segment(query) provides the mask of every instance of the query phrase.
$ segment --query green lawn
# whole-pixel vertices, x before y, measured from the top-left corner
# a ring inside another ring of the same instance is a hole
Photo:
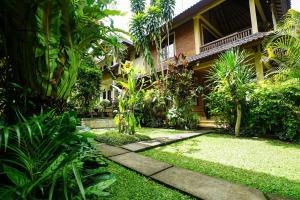
[[[300,145],[289,144],[278,141],[263,139],[236,138],[228,135],[210,134],[206,135],[147,151],[141,154],[181,167],[205,174],[210,176],[219,177],[227,180],[233,182],[244,184],[254,188],[257,188],[266,193],[271,193],[296,199],[300,199]]]
[[[125,144],[134,143],[140,141],[144,141],[149,140],[152,138],[160,137],[164,137],[176,134],[186,133],[190,131],[188,131],[171,129],[148,128],[142,128],[138,129],[135,135],[133,135],[119,134],[117,129],[96,129],[89,131],[92,133],[97,135],[97,141],[103,143],[110,144],[108,145],[120,146]]]
[[[109,164],[108,170],[116,176],[117,180],[109,189],[109,191],[111,194],[108,200],[192,200],[193,198],[183,194],[175,190],[166,187],[148,179],[136,173],[107,160]]]

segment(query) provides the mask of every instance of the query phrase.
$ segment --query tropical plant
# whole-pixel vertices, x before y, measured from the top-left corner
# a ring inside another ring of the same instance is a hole
[[[88,57],[85,57],[81,65],[78,70],[78,77],[73,89],[70,97],[69,102],[73,104],[81,110],[86,113],[95,108],[95,105],[98,99],[101,92],[101,87],[102,73],[91,56],[86,56]]]
[[[175,62],[169,62],[168,69],[169,67],[169,72],[166,77],[166,81],[162,82],[167,86],[165,86],[167,90],[168,96],[171,102],[169,104],[169,109],[167,113],[167,117],[169,126],[174,127],[185,129],[190,129],[194,128],[198,125],[199,119],[198,115],[193,112],[194,100],[197,97],[196,92],[196,87],[194,81],[194,76],[193,78],[194,73],[193,69],[189,67],[186,58],[182,53],[175,57]]]
[[[28,119],[24,118],[18,111],[19,123],[8,127],[1,123],[0,132],[0,176],[1,180],[0,195],[0,199],[12,200],[19,199],[90,199],[108,194],[104,190],[112,184],[115,180],[103,167],[103,161],[99,160],[99,156],[87,140],[91,135],[84,133],[80,133],[76,131],[77,119],[73,113],[65,113],[57,117],[54,112],[50,111]]]
[[[150,72],[156,76],[156,80],[158,77],[156,73],[156,69],[154,65],[154,60],[152,56],[151,49],[154,46],[159,55],[157,57],[158,64],[160,64],[162,73],[164,73],[163,67],[160,61],[161,55],[162,38],[164,38],[164,35],[167,35],[169,45],[169,30],[170,22],[173,18],[176,1],[174,0],[151,0],[150,5],[146,10],[146,5],[145,0],[131,0],[131,9],[134,14],[131,20],[130,27],[130,32],[133,37],[136,48],[138,52],[142,53],[143,56],[146,63],[149,68]],[[162,26],[166,27],[166,31],[162,32]]]
[[[254,77],[253,68],[251,63],[250,54],[243,50],[235,49],[231,49],[220,55],[219,59],[213,64],[212,68],[209,73],[210,86],[212,86],[213,90],[210,95],[214,95],[220,93],[222,94],[224,98],[228,99],[226,103],[227,104],[232,107],[233,105],[236,114],[232,113],[232,116],[234,116],[235,122],[235,135],[238,136],[240,135],[240,129],[242,121],[242,112],[243,114],[242,106],[246,99],[246,95],[249,90],[249,84]],[[213,98],[209,98],[210,101],[217,101],[218,99]],[[215,109],[212,106],[211,110]],[[216,114],[215,112],[211,114]]]
[[[257,86],[248,96],[248,104],[247,123],[247,127],[253,135],[260,136],[269,136],[277,138],[283,140],[294,141],[300,139],[300,85],[298,81],[293,79],[279,83],[275,83],[271,80],[267,80],[263,83]]]
[[[118,81],[117,83],[120,87],[113,85],[119,92],[118,101],[118,113],[115,117],[115,122],[119,128],[119,132],[128,134],[132,135],[136,133],[137,121],[135,114],[135,109],[139,95],[143,89],[144,84],[144,80],[143,73],[139,73],[132,65],[128,60],[122,66],[122,72],[124,76],[127,80],[125,81]]]
[[[12,67],[13,78],[8,81],[17,83],[25,88],[31,88],[38,100],[34,100],[36,104],[49,100],[63,100],[67,99],[76,80],[83,54],[92,49],[98,48],[100,43],[104,41],[114,46],[118,46],[116,31],[118,30],[102,22],[108,17],[112,15],[119,15],[120,11],[111,10],[107,9],[108,4],[113,0],[84,0],[80,1],[62,0],[51,0],[39,1],[31,0],[27,1],[9,0],[3,0],[2,5],[5,9],[1,9],[1,25],[5,51],[1,51],[2,55],[0,57],[7,57],[9,63]]]
[[[287,13],[282,21],[278,24],[277,28],[272,36],[268,37],[266,41],[265,48],[268,53],[267,58],[265,62],[272,67],[270,74],[278,74],[277,78],[280,78],[285,80],[288,78],[295,78],[300,79],[300,59],[299,61],[300,53],[300,12],[291,9]]]

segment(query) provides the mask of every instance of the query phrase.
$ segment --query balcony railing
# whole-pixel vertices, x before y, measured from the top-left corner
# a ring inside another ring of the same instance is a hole
[[[200,47],[200,52],[203,52],[208,51],[215,48],[231,43],[244,38],[251,35],[252,33],[251,29],[247,29],[240,32],[237,32],[227,36],[214,41],[206,44]]]

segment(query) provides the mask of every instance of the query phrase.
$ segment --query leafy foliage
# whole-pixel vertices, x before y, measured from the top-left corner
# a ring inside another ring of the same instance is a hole
[[[249,90],[249,84],[254,77],[253,68],[251,63],[250,54],[249,54],[243,50],[235,49],[231,49],[220,55],[219,59],[215,62],[209,74],[209,79],[213,88],[213,90],[207,99],[213,103],[209,104],[212,113],[215,117],[219,117],[219,119],[224,120],[224,116],[228,117],[225,122],[230,122],[234,117],[235,123],[235,133],[238,137],[240,133],[240,129],[242,118],[242,106],[246,100],[246,95]],[[223,105],[218,102],[222,97],[225,98],[221,101],[226,104]],[[224,111],[229,111],[230,113],[223,114]],[[219,105],[221,106],[221,108],[212,106]],[[231,112],[236,111],[236,114]]]
[[[252,130],[255,135],[264,136],[270,136],[278,138],[282,140],[286,140],[293,141],[299,139],[300,121],[300,85],[295,80],[291,80],[282,83],[278,83],[274,84],[275,82],[267,81],[263,84],[259,86],[250,94],[249,100],[249,104],[248,128]]]
[[[132,66],[130,62],[126,61],[122,68],[123,75],[126,77],[127,81],[119,81],[117,82],[120,87],[114,86],[119,92],[118,103],[118,113],[115,117],[115,121],[118,127],[119,127],[119,131],[120,133],[124,133],[132,135],[136,133],[137,120],[135,114],[135,109],[139,95],[141,92],[143,88],[144,83],[144,79],[142,76],[141,80],[138,80],[138,76],[142,74],[138,74],[137,70]]]
[[[119,15],[120,11],[108,10],[107,5],[113,0],[95,1],[84,0],[80,1],[62,0],[61,1],[55,0],[38,1],[32,0],[26,1],[8,0],[4,0],[3,5],[5,12],[1,12],[1,19],[2,29],[1,34],[5,51],[1,51],[1,58],[8,58],[8,65],[12,67],[11,74],[7,82],[14,82],[32,91],[32,96],[35,96],[34,102],[41,106],[43,102],[59,100],[65,101],[69,95],[76,81],[83,54],[89,50],[99,48],[99,44],[107,43],[111,46],[119,46],[116,32],[120,31],[111,26],[104,25],[103,20],[108,18],[111,15]],[[16,99],[8,99],[8,102],[12,102]]]
[[[0,195],[1,199],[59,199],[90,199],[98,196],[109,195],[103,191],[115,181],[110,174],[103,169],[104,164],[96,160],[97,155],[94,150],[87,140],[90,135],[83,133],[77,133],[76,128],[77,120],[73,113],[67,113],[57,116],[52,112],[44,113],[26,120],[19,112],[20,122],[12,126],[6,126],[2,125],[0,128],[0,142],[1,146],[0,151],[0,164],[1,190]]]
[[[193,79],[193,70],[189,68],[184,55],[180,54],[179,56],[175,56],[175,62],[168,62],[169,73],[164,77],[152,84],[152,88],[146,91],[140,99],[143,103],[138,108],[139,118],[142,125],[153,127],[159,127],[163,126],[172,127],[183,129],[192,129],[197,127],[199,120],[199,118],[197,114],[193,112],[194,100],[196,96],[196,88]]]
[[[300,12],[290,9],[285,16],[282,22],[279,24],[277,29],[274,34],[266,40],[265,48],[268,53],[267,59],[266,59],[265,63],[272,67],[269,74],[277,74],[277,78],[283,79],[295,78],[300,79],[300,63],[299,59],[300,55]]]
[[[196,98],[196,88],[193,80],[193,73],[194,75],[193,69],[189,68],[187,63],[186,58],[183,54],[178,55],[180,56],[175,56],[175,63],[169,63],[169,71],[166,82],[165,82],[168,93],[172,102],[170,107],[167,113],[168,125],[172,127],[187,129],[191,129],[196,128],[198,124],[199,118],[197,114],[193,112],[193,106],[194,98]]]
[[[133,37],[134,41],[137,51],[143,55],[144,59],[150,70],[150,73],[155,75],[157,80],[158,78],[154,62],[151,52],[151,48],[154,46],[158,53],[161,54],[162,35],[168,35],[169,29],[169,22],[171,21],[174,14],[176,0],[158,0],[160,1],[153,0],[150,2],[150,6],[146,9],[145,2],[144,0],[131,0],[131,9],[134,14],[131,20],[130,25],[130,32]],[[161,31],[163,25],[167,26],[166,27],[166,33],[162,32]],[[156,58],[160,61],[160,55]]]
[[[99,68],[93,60],[93,58],[89,57],[85,57],[85,58],[82,64],[79,68],[78,73],[78,77],[69,101],[77,107],[84,112],[87,112],[95,108],[96,103],[99,99],[99,95],[101,92],[101,85],[102,73]]]
[[[143,135],[136,134],[134,135],[121,134],[117,131],[109,131],[105,133],[98,136],[96,140],[102,143],[108,144],[111,145],[119,146],[123,145],[137,142],[142,141],[150,140],[150,137]]]

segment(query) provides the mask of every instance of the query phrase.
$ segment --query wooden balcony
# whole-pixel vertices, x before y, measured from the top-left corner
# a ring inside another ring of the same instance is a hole
[[[234,33],[225,37],[219,39],[206,44],[200,47],[200,53],[203,52],[205,52],[215,48],[221,47],[228,44],[232,43],[236,41],[247,37],[251,35],[252,33],[251,27],[250,29],[242,30],[244,31]]]

